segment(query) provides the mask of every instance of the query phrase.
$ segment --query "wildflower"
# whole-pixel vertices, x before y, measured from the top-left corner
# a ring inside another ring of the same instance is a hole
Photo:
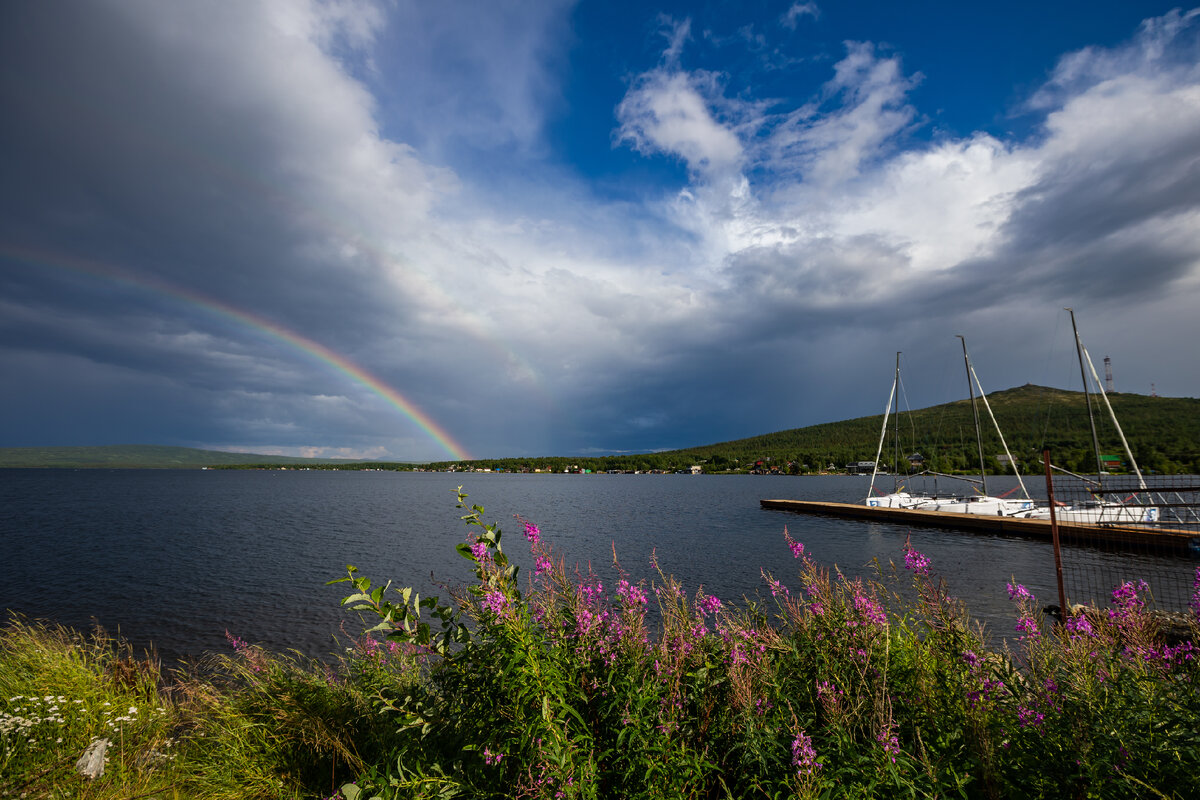
[[[1112,599],[1117,608],[1108,610],[1107,614],[1110,620],[1120,625],[1128,621],[1145,607],[1145,602],[1139,597],[1139,592],[1147,592],[1149,588],[1148,583],[1140,580],[1135,583],[1128,581],[1115,588],[1112,593]]]
[[[894,723],[889,723],[889,725],[880,731],[876,738],[880,742],[886,756],[888,756],[894,765],[896,762],[896,755],[900,753],[900,748],[897,735],[895,733]]]
[[[617,593],[631,605],[637,606],[639,605],[643,606],[647,604],[647,597],[644,591],[638,586],[631,584],[626,579],[621,579],[618,586]]]
[[[481,560],[487,555],[487,546],[485,542],[478,541],[470,546],[473,557],[477,560]]]
[[[1065,626],[1072,639],[1095,636],[1095,632],[1093,627],[1085,615],[1081,614],[1074,617],[1069,618]]]
[[[773,597],[777,597],[781,594],[786,597],[789,596],[789,590],[779,581],[774,579],[769,575],[764,570],[760,568],[760,573],[770,588]]]
[[[535,577],[551,571],[552,567],[551,561],[545,556],[540,555],[536,557],[535,564]]]
[[[885,612],[877,601],[863,594],[856,587],[853,603],[856,610],[865,622],[882,627],[887,625],[888,620]]]
[[[485,746],[483,753],[485,763],[489,765],[495,765],[499,764],[504,755],[503,753],[493,753]]]
[[[972,651],[964,651],[962,654],[962,660],[973,670],[980,664],[980,657]]]
[[[905,552],[905,568],[919,575],[928,575],[930,570],[930,563],[927,557],[911,547],[906,547]]]
[[[1044,726],[1045,718],[1044,714],[1031,708],[1020,706],[1018,708],[1018,720],[1020,727],[1025,728],[1030,727],[1040,729]]]
[[[1007,589],[1010,599],[1018,601],[1025,600],[1032,602],[1036,600],[1035,596],[1027,590],[1024,586],[1019,584],[1015,586],[1011,583],[1007,583]]]
[[[1028,616],[1020,617],[1015,625],[1015,630],[1023,636],[1018,638],[1037,638],[1040,634],[1040,628],[1036,620]]]
[[[812,745],[812,738],[802,731],[797,734],[792,743],[792,763],[797,769],[797,778],[806,775],[810,775],[822,768],[822,764],[816,760],[818,755]]]
[[[498,616],[502,615],[507,607],[508,601],[504,594],[499,591],[488,591],[482,603],[482,607],[486,610],[490,611]]]
[[[524,535],[531,545],[537,545],[540,541],[540,530],[537,525],[529,521],[524,521]]]
[[[721,601],[715,596],[709,595],[707,596],[702,596],[698,603],[699,609],[702,615],[707,616],[711,614],[715,614],[721,607]]]
[[[804,546],[802,543],[794,541],[790,536],[785,525],[784,532],[784,536],[787,543],[792,552],[794,558],[800,559],[804,553]]]

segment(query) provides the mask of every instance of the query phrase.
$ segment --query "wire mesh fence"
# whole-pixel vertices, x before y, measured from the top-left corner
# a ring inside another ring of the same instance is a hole
[[[1062,547],[1062,565],[1065,594],[1069,605],[1081,604],[1098,608],[1108,606],[1113,589],[1127,582],[1145,581],[1155,610],[1186,615],[1198,600],[1200,578],[1200,475],[1101,475],[1085,476],[1069,474],[1056,476],[1047,490],[1052,494]]]

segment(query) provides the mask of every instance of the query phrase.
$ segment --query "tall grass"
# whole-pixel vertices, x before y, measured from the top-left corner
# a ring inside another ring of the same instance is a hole
[[[99,631],[87,637],[60,627],[14,619],[0,633],[0,797],[63,798],[284,798],[327,797],[393,748],[394,726],[374,713],[369,692],[383,681],[395,692],[414,677],[409,659],[382,656],[388,649],[359,643],[336,667],[306,661],[295,655],[268,654],[231,637],[232,652],[167,674],[153,655],[137,656]],[[92,744],[107,739],[103,773],[90,778],[80,773],[76,763]]]

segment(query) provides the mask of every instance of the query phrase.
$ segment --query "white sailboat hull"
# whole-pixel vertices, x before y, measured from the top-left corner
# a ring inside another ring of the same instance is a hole
[[[1150,524],[1159,522],[1159,508],[1151,506],[1129,506],[1118,503],[1094,501],[1055,509],[1056,522],[1098,525]],[[1027,516],[1034,519],[1050,519],[1050,509],[1042,507],[1035,510]]]
[[[982,495],[966,497],[927,498],[915,506],[916,510],[995,516],[1015,516],[1024,515],[1035,510],[1035,503],[1030,500],[1013,500],[989,496]]]

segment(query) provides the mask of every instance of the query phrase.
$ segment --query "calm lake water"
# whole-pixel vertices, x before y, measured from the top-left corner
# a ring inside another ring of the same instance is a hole
[[[952,591],[1000,636],[1009,634],[1014,619],[1004,586],[1013,577],[1047,600],[1055,594],[1053,555],[1049,544],[1021,539],[796,515],[760,509],[760,498],[778,498],[861,502],[868,478],[645,475],[538,475],[256,471],[0,470],[0,608],[85,629],[97,623],[142,647],[153,642],[168,659],[227,649],[225,631],[273,649],[294,648],[314,657],[336,652],[339,625],[356,634],[361,628],[356,618],[338,607],[346,587],[323,585],[353,563],[370,578],[445,596],[445,587],[471,581],[470,565],[453,550],[467,532],[454,505],[458,484],[485,509],[485,521],[501,523],[506,552],[528,570],[528,549],[514,514],[534,521],[568,563],[591,564],[602,577],[611,579],[613,548],[631,577],[652,577],[651,554],[692,593],[699,585],[726,601],[765,592],[760,567],[795,587],[797,566],[782,538],[784,526],[818,561],[852,574],[871,574],[874,560],[902,564],[905,538],[929,557]],[[1129,557],[1086,552],[1080,559],[1131,563]],[[994,492],[1013,486],[1012,479],[988,479]]]

